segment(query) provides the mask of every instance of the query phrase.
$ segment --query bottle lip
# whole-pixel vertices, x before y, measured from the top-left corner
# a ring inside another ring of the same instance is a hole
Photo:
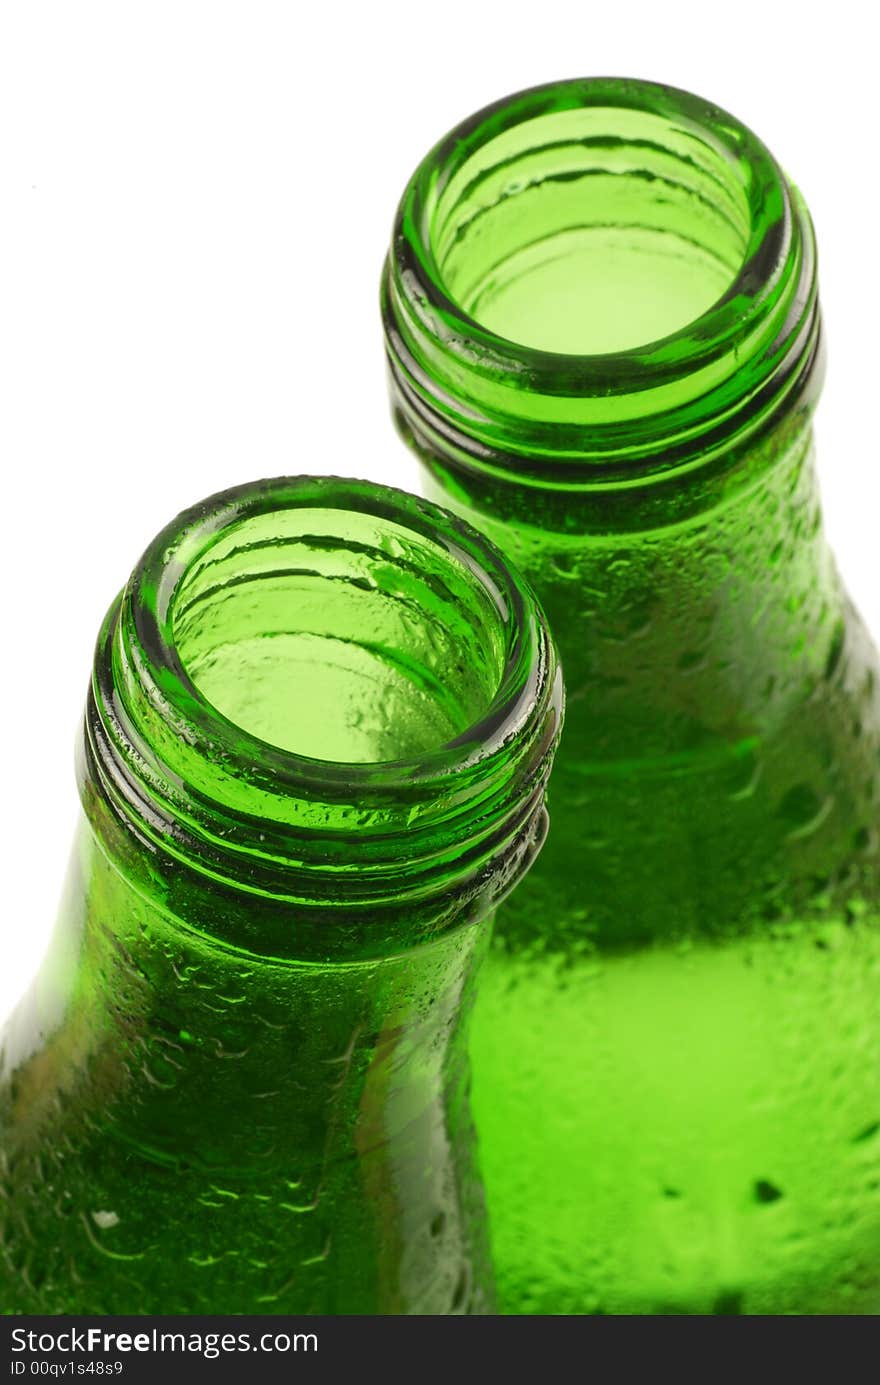
[[[86,716],[83,778],[114,813],[160,850],[232,884],[306,902],[357,902],[443,889],[494,859],[520,826],[525,806],[537,811],[561,717],[561,683],[555,651],[536,597],[487,540],[461,520],[414,496],[371,483],[330,477],[301,476],[258,481],[221,492],[177,516],[149,545],[101,629]],[[173,627],[174,602],[188,571],[224,536],[247,519],[294,509],[350,511],[388,521],[440,550],[452,569],[483,592],[504,645],[504,664],[495,694],[479,719],[448,743],[401,760],[348,764],[314,758],[269,743],[226,717],[207,698],[184,666]]]
[[[688,91],[635,79],[598,77],[564,80],[528,89],[494,102],[460,123],[429,152],[412,175],[399,204],[382,282],[382,306],[393,393],[400,421],[433,451],[458,464],[560,487],[633,482],[692,463],[695,456],[725,446],[803,393],[818,358],[819,323],[814,235],[806,206],[763,143],[735,117]],[[615,140],[614,111],[637,112],[660,118],[670,133],[697,136],[746,195],[749,223],[741,266],[726,291],[701,314],[664,337],[623,350],[581,354],[544,350],[502,337],[469,314],[448,290],[433,242],[432,221],[440,197],[469,158],[518,125],[535,122],[536,135],[542,116],[592,108],[609,113],[603,131],[580,140],[584,148]]]

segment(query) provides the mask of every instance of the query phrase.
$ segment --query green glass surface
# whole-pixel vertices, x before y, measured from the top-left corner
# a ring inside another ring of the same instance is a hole
[[[499,913],[473,1019],[474,1107],[503,1312],[615,1314],[874,1314],[880,1312],[880,712],[877,656],[839,581],[821,526],[811,427],[823,362],[813,232],[802,198],[758,139],[724,111],[685,93],[637,81],[572,81],[512,96],[468,120],[427,155],[403,195],[382,291],[393,406],[400,431],[425,462],[429,490],[483,529],[534,583],[560,647],[567,692],[566,725],[549,787],[550,838],[535,871]]]
[[[38,978],[5,1030],[0,1057],[0,1306],[6,1313],[478,1313],[492,1310],[493,1293],[468,1100],[467,1017],[493,909],[527,869],[545,834],[544,788],[561,716],[561,684],[554,652],[532,596],[485,541],[451,515],[396,491],[337,479],[293,478],[226,491],[178,517],[148,548],[100,633],[77,764],[84,811],[54,941]]]

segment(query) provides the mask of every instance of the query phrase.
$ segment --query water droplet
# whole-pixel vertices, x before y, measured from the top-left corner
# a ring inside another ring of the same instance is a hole
[[[713,1304],[712,1311],[713,1315],[743,1315],[743,1292],[736,1290],[726,1290],[718,1294]]]
[[[767,560],[768,566],[776,566],[779,562],[782,556],[784,549],[784,543],[780,539],[767,556]]]
[[[867,1142],[880,1132],[880,1121],[876,1121],[863,1129],[856,1135],[852,1138],[852,1143],[857,1144]]]
[[[578,556],[558,553],[553,556],[551,565],[554,575],[564,580],[576,579],[579,574]]]
[[[462,1309],[465,1303],[468,1289],[468,1271],[465,1265],[460,1272],[451,1303],[450,1308],[452,1312],[456,1312]]]
[[[795,785],[785,794],[778,808],[778,816],[789,828],[788,834],[789,839],[797,839],[809,835],[817,829],[831,810],[833,800],[829,797],[822,799],[809,784],[804,782]]]
[[[705,661],[705,651],[695,650],[687,650],[680,655],[677,661],[677,666],[680,671],[687,672],[695,669]]]
[[[824,672],[827,679],[832,678],[840,662],[844,647],[846,631],[843,621],[838,621],[833,630]]]
[[[768,1204],[773,1203],[781,1199],[783,1195],[782,1191],[771,1182],[765,1179],[760,1179],[755,1182],[753,1192],[755,1200],[761,1204]]]
[[[91,1213],[92,1218],[95,1223],[100,1229],[105,1230],[109,1229],[118,1225],[120,1218],[115,1212],[99,1210]]]
[[[870,848],[872,844],[872,834],[870,829],[865,826],[861,826],[854,831],[852,840],[854,849],[858,851],[864,851]]]
[[[744,801],[753,795],[761,773],[761,764],[754,752],[750,750],[737,756],[726,774],[726,787],[728,797],[733,801]]]

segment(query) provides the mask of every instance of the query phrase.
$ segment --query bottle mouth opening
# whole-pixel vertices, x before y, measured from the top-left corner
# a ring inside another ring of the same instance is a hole
[[[738,141],[679,110],[678,119],[644,106],[605,105],[598,90],[589,102],[561,108],[524,107],[522,117],[509,125],[490,116],[479,119],[451,151],[439,177],[426,165],[417,178],[424,248],[433,281],[466,320],[502,340],[540,352],[581,358],[636,351],[704,324],[711,329],[713,312],[734,296],[744,267],[762,250],[764,203],[778,186],[778,173],[763,149],[746,164]]]
[[[800,397],[812,403],[818,390],[819,320],[813,233],[805,204],[764,145],[738,120],[688,92],[619,77],[563,81],[512,95],[465,120],[431,151],[414,173],[401,199],[382,283],[382,305],[395,414],[404,433],[428,457],[457,469],[500,474],[520,483],[574,490],[656,479],[730,449]]]
[[[365,900],[410,890],[431,892],[493,857],[536,805],[535,792],[546,777],[561,715],[561,684],[555,654],[536,600],[487,541],[460,520],[415,497],[372,484],[332,478],[298,477],[259,482],[219,494],[179,516],[151,543],[101,630],[86,718],[86,772],[116,815],[168,854],[227,881],[305,902]]]
[[[190,560],[168,601],[168,638],[192,689],[238,732],[310,762],[353,766],[413,764],[422,756],[472,738],[474,729],[490,718],[516,632],[510,628],[511,602],[476,566],[472,555],[451,551],[431,536],[378,512],[311,505],[240,516],[211,534]]]

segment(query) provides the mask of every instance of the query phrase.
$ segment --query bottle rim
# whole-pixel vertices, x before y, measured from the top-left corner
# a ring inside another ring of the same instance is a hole
[[[705,460],[801,399],[812,403],[819,387],[819,318],[814,234],[805,203],[762,142],[735,117],[690,92],[640,80],[600,77],[564,80],[528,89],[492,103],[460,123],[431,150],[414,172],[400,200],[382,280],[382,308],[392,387],[399,424],[429,451],[459,466],[508,475],[519,482],[580,489],[660,478]],[[586,152],[629,140],[651,154],[651,142],[618,131],[614,123],[634,112],[652,118],[652,141],[670,135],[666,156],[683,133],[712,158],[712,177],[729,179],[730,195],[744,196],[749,220],[741,265],[723,294],[696,317],[658,339],[624,349],[587,353],[549,350],[504,337],[466,310],[447,284],[434,238],[439,201],[453,197],[470,161],[491,168],[492,146],[522,127],[522,154],[540,155],[543,118],[588,111],[591,134],[564,136]]]
[[[309,904],[356,904],[447,891],[498,864],[538,813],[561,718],[561,678],[555,651],[536,597],[490,543],[464,522],[429,502],[390,488],[344,478],[300,476],[258,481],[220,492],[176,517],[149,545],[107,617],[99,637],[85,721],[85,754],[80,773],[85,799],[96,798],[152,849],[233,885]],[[404,529],[414,545],[425,544],[478,593],[504,651],[495,694],[471,725],[444,743],[397,760],[352,763],[316,758],[269,742],[225,715],[211,702],[185,665],[174,626],[175,603],[189,574],[220,541],[257,516],[282,516],[295,509],[314,517],[334,510]]]

